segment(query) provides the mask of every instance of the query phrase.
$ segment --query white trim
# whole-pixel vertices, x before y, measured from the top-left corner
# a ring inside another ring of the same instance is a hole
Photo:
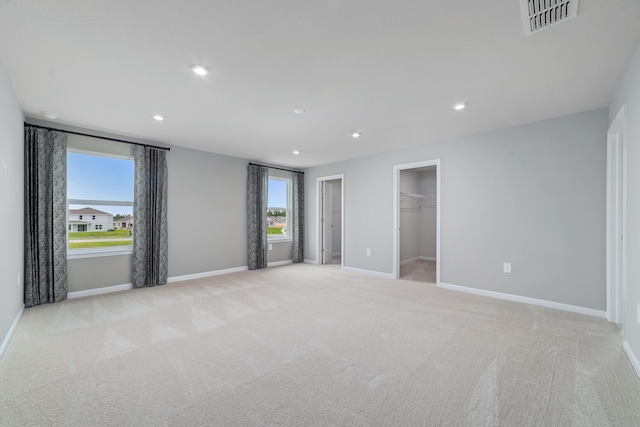
[[[14,333],[17,326],[21,319],[25,309],[24,304],[23,304],[20,309],[13,321],[5,337],[0,345],[0,359],[1,359]]]
[[[627,290],[626,275],[626,239],[622,237],[626,234],[626,201],[627,175],[626,155],[627,122],[626,105],[623,105],[607,131],[607,169],[606,252],[606,273],[607,319],[611,322],[621,325],[623,341],[625,337],[624,316]],[[614,264],[616,259],[619,263],[620,270]],[[621,213],[616,209],[620,207]]]
[[[105,248],[78,249],[68,250],[67,255],[67,259],[76,259],[89,258],[111,256],[133,255],[133,250],[130,245],[126,250],[121,247]]]
[[[403,265],[411,262],[416,261],[420,259],[420,257],[416,257],[408,259],[401,261],[400,260],[400,265]]]
[[[340,256],[341,254],[341,252],[334,252],[333,254],[332,252],[332,257]]]
[[[281,261],[268,262],[267,264],[267,267],[275,267],[290,264],[294,263],[293,262],[292,260],[283,260]]]
[[[430,257],[422,256],[417,257],[421,260],[430,261],[437,261],[437,258],[435,257]]]
[[[601,318],[606,318],[606,311],[598,310],[577,306],[561,303],[545,300],[498,292],[450,284],[441,282],[437,287],[457,291],[484,296],[504,300],[512,301],[527,304],[556,309],[571,312],[588,315]]]
[[[442,185],[441,172],[441,163],[440,159],[434,159],[423,161],[394,165],[393,168],[393,261],[393,277],[398,280],[400,273],[400,252],[399,248],[400,244],[399,221],[400,199],[400,172],[403,170],[420,168],[430,166],[436,166],[436,255],[435,260],[438,260],[436,264],[436,284],[440,284],[441,256],[440,251],[441,243],[441,189]]]
[[[638,377],[640,377],[640,361],[633,351],[632,349],[626,340],[624,341],[623,342],[623,349],[627,355]]]
[[[133,287],[132,283],[127,283],[129,284],[124,284],[104,287],[92,289],[70,292],[66,295],[68,299],[72,299],[90,296],[92,296],[110,293],[128,290],[131,290]]]
[[[317,260],[308,259],[304,259],[304,263],[308,264],[317,265],[319,264]]]
[[[344,174],[335,174],[316,178],[316,206],[317,210],[316,227],[317,251],[316,256],[317,260],[314,264],[322,265],[322,240],[323,240],[321,223],[322,213],[322,192],[321,190],[323,181],[327,181],[341,179],[341,246],[341,254],[345,254],[345,218],[346,214],[345,199],[345,183]],[[344,257],[341,255],[341,267],[344,268]]]
[[[244,271],[248,271],[248,266],[240,266],[242,267],[237,267],[211,271],[192,274],[171,277],[167,279],[167,283],[171,283],[183,281],[208,277],[227,274],[232,273]]]
[[[67,298],[71,299],[89,296],[99,295],[109,293],[133,289],[132,283],[124,284],[104,287],[86,290],[71,292],[68,293]],[[249,270],[247,266],[241,266],[243,267],[238,267],[212,271],[179,276],[170,277],[167,279],[167,283],[171,283],[195,279],[232,273]]]
[[[394,275],[389,273],[385,273],[376,271],[363,269],[352,267],[342,266],[343,270],[350,272],[367,275],[379,277],[389,279],[395,279]]]

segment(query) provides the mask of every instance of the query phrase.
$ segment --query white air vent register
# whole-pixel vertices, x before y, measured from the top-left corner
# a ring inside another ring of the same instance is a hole
[[[577,16],[578,6],[578,0],[520,0],[524,27],[526,37],[549,27],[563,22]]]

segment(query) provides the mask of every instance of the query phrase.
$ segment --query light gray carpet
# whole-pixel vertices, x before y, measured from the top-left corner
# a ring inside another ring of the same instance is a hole
[[[602,319],[439,289],[416,282],[388,280],[343,272],[335,266],[291,265],[74,300],[27,309],[0,364],[0,426],[275,426],[279,425],[474,426],[640,426],[640,383],[622,350],[616,328]]]

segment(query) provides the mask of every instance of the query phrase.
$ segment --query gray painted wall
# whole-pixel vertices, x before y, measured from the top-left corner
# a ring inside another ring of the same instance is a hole
[[[331,239],[332,246],[331,250],[333,255],[340,254],[341,252],[342,233],[341,228],[342,218],[341,189],[341,180],[339,179],[326,181],[332,185],[332,234]]]
[[[23,147],[24,131],[23,122],[24,118],[8,77],[2,64],[0,63],[0,222],[3,226],[3,235],[0,241],[0,343],[4,341],[10,327],[23,305],[24,291],[22,280],[23,274],[24,216],[24,152]]]
[[[431,206],[436,206],[436,199],[427,199],[426,204],[420,212],[420,241],[419,256],[423,257],[436,258],[437,226],[437,209]],[[424,172],[421,172],[419,176],[419,194],[428,195],[437,195],[437,174],[435,169]]]
[[[169,181],[168,194],[169,260],[169,277],[174,277],[247,266],[246,239],[246,181],[248,160],[179,147],[172,147],[167,157]],[[131,283],[131,255],[69,260],[69,292]],[[268,253],[268,262],[291,260],[291,242],[276,242]]]
[[[391,274],[393,262],[393,165],[441,158],[441,280],[447,283],[547,300],[600,310],[605,310],[605,210],[607,109],[592,111],[391,152],[308,169],[305,174],[307,187],[306,258],[317,260],[316,226],[317,216],[315,181],[317,177],[345,173],[345,266]],[[502,274],[502,262],[512,262],[513,274]],[[371,248],[371,256],[366,257],[366,248]]]
[[[637,358],[640,358],[640,325],[637,319],[640,301],[640,262],[637,261],[640,257],[640,44],[634,54],[624,77],[617,89],[609,109],[609,123],[612,123],[622,106],[626,104],[627,114],[627,187],[626,191],[627,197],[626,222],[627,230],[625,237],[627,252],[626,278],[627,282],[627,296],[624,306],[624,339]]]
[[[414,204],[401,201],[400,206],[399,220],[400,232],[400,262],[417,258],[419,256],[420,240],[420,211],[408,210],[412,208]],[[400,174],[399,191],[416,194],[420,193],[419,186],[419,172],[412,170],[401,170]]]

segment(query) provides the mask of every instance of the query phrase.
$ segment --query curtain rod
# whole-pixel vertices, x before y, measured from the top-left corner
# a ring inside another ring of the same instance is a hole
[[[250,162],[249,165],[259,166],[264,167],[268,167],[266,168],[281,170],[290,172],[304,174],[304,172],[290,169],[283,168],[270,166],[264,165],[259,164]]]
[[[88,137],[100,139],[129,144],[148,147],[170,151],[170,148],[135,142],[122,140],[114,138],[100,136],[77,132],[54,128],[37,125],[24,122],[24,125],[46,130],[55,131],[59,131],[71,134]]]

